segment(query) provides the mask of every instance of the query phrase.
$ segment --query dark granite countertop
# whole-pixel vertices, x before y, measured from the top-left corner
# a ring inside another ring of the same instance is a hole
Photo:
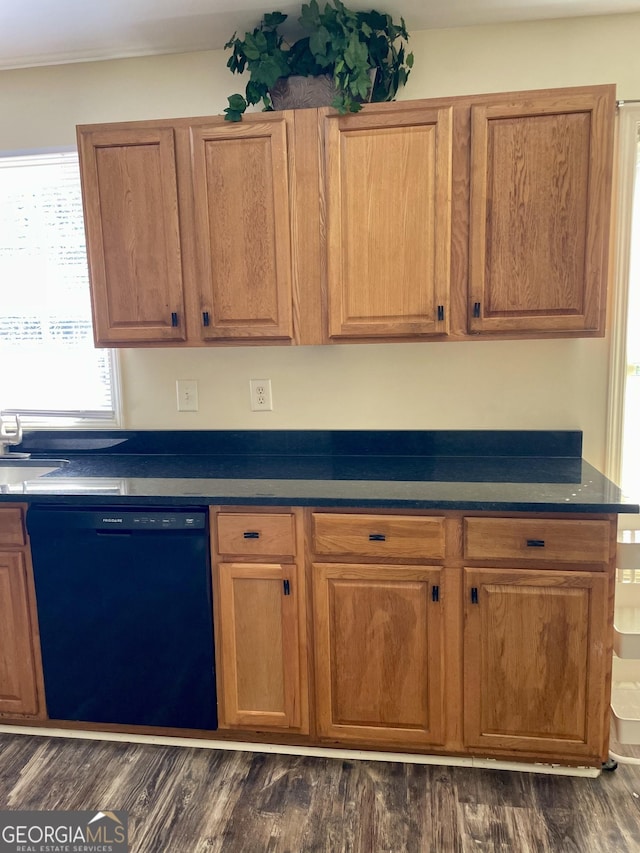
[[[619,488],[581,458],[582,434],[576,431],[207,431],[187,432],[153,431],[28,432],[18,450],[32,453],[32,459],[65,459],[69,463],[46,476],[1,488],[0,501],[93,505],[122,504],[155,506],[223,504],[231,505],[275,505],[348,506],[402,508],[613,513],[638,512],[638,505],[624,499]]]

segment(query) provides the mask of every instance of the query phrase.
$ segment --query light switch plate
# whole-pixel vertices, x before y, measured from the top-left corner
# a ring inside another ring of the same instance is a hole
[[[177,404],[177,410],[181,412],[193,412],[198,411],[198,385],[196,380],[176,380]]]

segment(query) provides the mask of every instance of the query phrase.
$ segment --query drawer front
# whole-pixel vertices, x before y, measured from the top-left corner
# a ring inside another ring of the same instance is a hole
[[[437,517],[337,514],[314,513],[312,517],[313,523],[313,535],[312,546],[315,554],[326,555],[428,559],[444,559],[444,519]]]
[[[296,555],[294,515],[284,513],[274,514],[260,513],[219,513],[216,517],[216,540],[218,553],[231,555],[280,556],[292,556]]]
[[[596,520],[578,520],[466,518],[464,522],[464,553],[466,558],[484,560],[512,558],[529,560],[604,563],[609,560],[609,522]]]
[[[22,546],[26,544],[26,540],[23,522],[23,512],[21,508],[0,508],[0,545],[5,546]]]

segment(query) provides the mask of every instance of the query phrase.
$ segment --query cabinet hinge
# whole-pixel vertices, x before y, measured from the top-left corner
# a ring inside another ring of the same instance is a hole
[[[287,596],[291,594],[290,587],[290,582],[287,578],[283,580],[283,585],[284,595],[288,595]]]
[[[435,602],[439,602],[440,597],[439,592],[439,586],[437,585],[433,585],[432,588],[432,601]]]

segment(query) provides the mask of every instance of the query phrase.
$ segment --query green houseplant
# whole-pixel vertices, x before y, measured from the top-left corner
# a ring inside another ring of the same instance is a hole
[[[397,26],[390,16],[376,11],[351,11],[339,0],[320,8],[317,0],[310,0],[309,4],[302,4],[299,22],[307,34],[289,45],[279,29],[288,16],[280,12],[266,13],[257,28],[240,39],[236,32],[224,47],[233,50],[227,64],[233,74],[249,71],[250,77],[244,96],[237,94],[230,96],[225,119],[238,122],[248,105],[262,102],[265,110],[273,109],[270,92],[279,79],[294,76],[310,76],[331,75],[336,91],[331,105],[343,113],[360,111],[363,100],[384,101],[393,99],[399,87],[406,82],[413,64],[413,54],[406,52],[406,43],[409,38],[403,18]]]

